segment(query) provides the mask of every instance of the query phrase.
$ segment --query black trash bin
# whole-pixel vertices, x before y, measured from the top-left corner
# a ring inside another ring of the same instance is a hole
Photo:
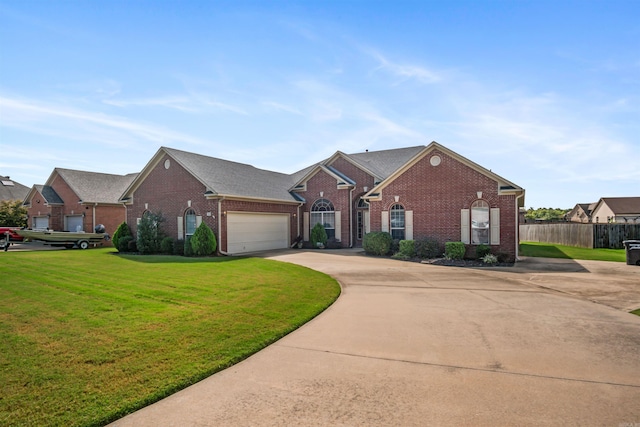
[[[640,240],[627,240],[622,242],[625,246],[626,252],[626,263],[629,265],[636,265],[640,266]]]

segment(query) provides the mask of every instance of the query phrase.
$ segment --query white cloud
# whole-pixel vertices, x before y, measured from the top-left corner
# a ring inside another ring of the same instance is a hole
[[[87,111],[61,105],[47,104],[38,101],[13,99],[6,97],[0,97],[0,108],[2,112],[0,124],[5,127],[11,127],[46,135],[56,135],[75,140],[98,140],[111,145],[119,145],[121,141],[146,141],[161,144],[165,144],[175,141],[196,145],[210,144],[210,142],[189,135],[178,133],[162,127],[138,122],[125,118],[92,111]],[[86,133],[78,132],[83,129]]]
[[[414,80],[424,84],[431,84],[439,82],[444,78],[440,74],[427,68],[415,65],[407,64],[402,64],[393,62],[379,52],[367,48],[366,52],[377,61],[379,65],[376,68],[376,70],[382,70],[387,72],[398,79],[394,84],[399,84],[409,80]]]

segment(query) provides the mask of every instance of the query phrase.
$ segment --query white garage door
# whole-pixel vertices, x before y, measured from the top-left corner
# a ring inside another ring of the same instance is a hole
[[[33,228],[36,229],[48,229],[49,223],[49,218],[47,217],[34,217],[33,220]]]
[[[83,231],[83,218],[80,214],[79,216],[67,216],[66,219],[67,226],[65,230],[65,231],[69,231],[74,232]]]
[[[283,214],[239,213],[233,213],[229,212],[227,216],[227,252],[231,254],[236,254],[257,251],[287,248],[289,245],[289,214]]]

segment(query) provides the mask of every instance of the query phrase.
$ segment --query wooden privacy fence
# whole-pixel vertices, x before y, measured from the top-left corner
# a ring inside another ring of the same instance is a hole
[[[623,240],[640,240],[640,224],[592,224],[570,223],[537,223],[535,224],[522,224],[519,226],[520,236],[520,241],[526,241],[550,243],[589,248],[606,248],[619,249],[624,248]]]

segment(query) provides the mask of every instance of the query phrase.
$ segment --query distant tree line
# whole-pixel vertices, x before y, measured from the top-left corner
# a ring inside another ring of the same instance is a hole
[[[572,209],[550,208],[529,208],[525,214],[525,218],[527,219],[543,221],[553,221],[564,220],[566,214]]]

